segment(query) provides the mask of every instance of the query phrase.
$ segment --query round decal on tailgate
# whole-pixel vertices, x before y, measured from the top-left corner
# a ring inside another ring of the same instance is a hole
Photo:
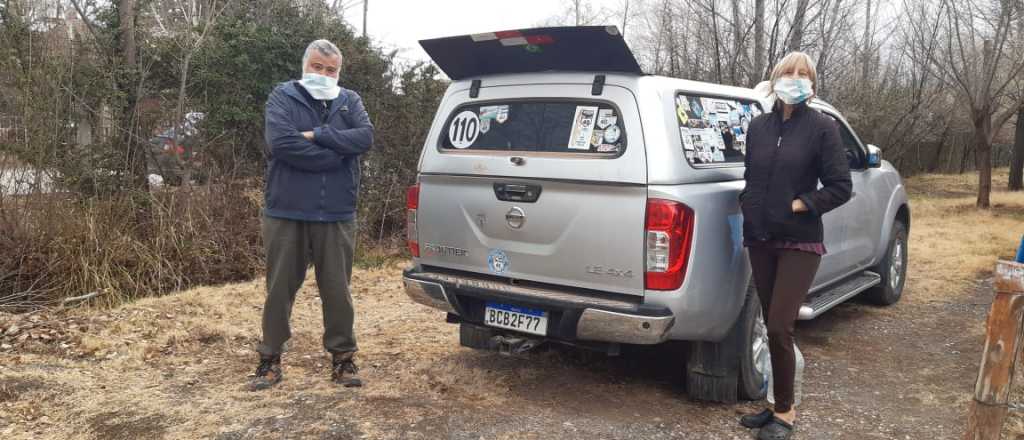
[[[449,139],[451,144],[454,148],[461,149],[467,148],[473,144],[477,138],[481,128],[481,125],[478,116],[472,111],[467,110],[460,113],[452,120],[449,130]]]
[[[500,249],[494,249],[489,254],[487,260],[490,271],[496,274],[502,274],[508,270],[510,263],[508,256]]]

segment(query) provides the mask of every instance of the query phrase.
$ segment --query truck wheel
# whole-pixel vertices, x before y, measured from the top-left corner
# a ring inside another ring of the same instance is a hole
[[[906,277],[908,258],[908,244],[907,240],[908,234],[906,226],[899,220],[895,220],[893,225],[886,253],[881,262],[871,269],[881,275],[881,280],[879,284],[865,291],[864,296],[868,301],[878,305],[890,305],[898,302],[901,297]]]
[[[718,342],[694,342],[688,359],[686,377],[688,394],[692,399],[729,403],[734,403],[739,399],[757,400],[763,398],[766,391],[764,387],[766,371],[762,371],[768,363],[767,333],[762,316],[761,306],[756,292],[751,283],[744,306],[734,326],[723,340]]]

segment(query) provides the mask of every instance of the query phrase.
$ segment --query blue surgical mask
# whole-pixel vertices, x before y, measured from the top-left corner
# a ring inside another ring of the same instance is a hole
[[[337,83],[337,79],[330,77],[314,73],[304,73],[302,78],[299,82],[309,93],[314,98],[320,100],[333,100],[340,94],[340,88]]]
[[[808,99],[812,94],[812,82],[808,79],[802,78],[798,79],[786,78],[780,78],[774,82],[774,89],[775,95],[785,103],[791,105],[798,104]]]

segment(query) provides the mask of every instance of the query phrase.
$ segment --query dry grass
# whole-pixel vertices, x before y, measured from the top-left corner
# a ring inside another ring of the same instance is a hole
[[[59,304],[65,298],[97,293],[91,303],[113,306],[142,297],[154,296],[195,286],[251,279],[260,267],[261,252],[258,221],[259,201],[248,197],[244,186],[209,186],[194,189],[190,194],[170,191],[134,196],[126,194],[106,199],[77,199],[69,195],[47,194],[0,199],[0,311],[21,311]]]
[[[993,177],[994,187],[991,196],[992,207],[988,210],[975,209],[977,178],[975,174],[953,175],[920,175],[907,180],[907,184],[911,199],[910,264],[907,288],[913,299],[941,301],[970,287],[975,280],[990,277],[998,258],[1013,258],[1024,233],[1024,192],[1008,192],[1005,188],[1009,169],[994,169]]]

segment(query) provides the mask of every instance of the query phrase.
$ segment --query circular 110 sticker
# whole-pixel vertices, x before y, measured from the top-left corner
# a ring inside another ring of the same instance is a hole
[[[480,130],[480,122],[478,117],[474,112],[466,110],[458,114],[451,123],[449,130],[449,139],[451,144],[454,148],[461,149],[467,148],[473,144],[477,138]]]

